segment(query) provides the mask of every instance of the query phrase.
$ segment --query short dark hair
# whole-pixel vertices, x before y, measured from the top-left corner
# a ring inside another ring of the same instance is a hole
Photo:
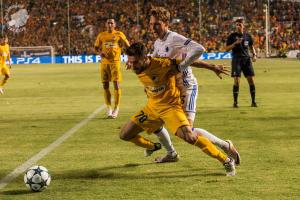
[[[239,18],[235,20],[235,23],[242,23],[243,24],[244,23],[244,19],[243,18]]]
[[[112,20],[117,21],[113,18],[115,17],[107,17],[105,21]]]
[[[156,19],[161,21],[165,23],[169,23],[170,19],[170,12],[166,9],[163,7],[153,7],[155,8],[151,9],[150,14],[150,16],[154,16]]]
[[[126,54],[129,56],[133,56],[142,57],[146,55],[146,48],[143,43],[139,42],[135,42],[137,43],[134,43],[129,47],[126,49]]]

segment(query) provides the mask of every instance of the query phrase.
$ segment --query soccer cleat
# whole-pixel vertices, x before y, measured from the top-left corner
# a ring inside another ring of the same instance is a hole
[[[230,161],[226,162],[223,164],[226,172],[226,176],[235,176],[236,172],[235,167],[235,161],[231,158],[229,156]]]
[[[171,162],[177,162],[179,160],[179,156],[176,151],[171,152],[173,153],[167,153],[165,156],[161,157],[157,157],[155,160],[156,163],[160,163]]]
[[[225,140],[228,144],[229,145],[229,149],[226,151],[225,151],[228,156],[234,159],[236,165],[239,165],[240,164],[240,160],[241,160],[240,156],[237,150],[234,146],[232,142],[229,140]]]
[[[109,107],[108,106],[106,113],[107,114],[107,118],[112,118],[112,109]]]
[[[0,88],[0,94],[4,94],[4,92],[3,88]]]
[[[256,102],[252,102],[251,107],[257,107],[257,103]]]
[[[145,157],[151,156],[154,152],[161,149],[161,144],[159,143],[154,143],[154,149],[150,150],[151,149],[145,149],[144,153]]]
[[[234,102],[233,106],[234,108],[238,108],[238,103],[236,102]]]
[[[117,118],[119,110],[119,108],[115,108],[112,112],[111,118],[112,117],[113,119]]]

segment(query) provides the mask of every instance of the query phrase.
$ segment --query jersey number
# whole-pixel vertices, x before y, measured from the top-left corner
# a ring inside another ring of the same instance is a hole
[[[144,111],[141,111],[141,113],[135,117],[138,118],[139,122],[142,123],[147,120],[147,115],[145,115]]]
[[[183,95],[181,97],[180,95],[181,101],[182,106],[185,102],[185,97],[187,96]]]

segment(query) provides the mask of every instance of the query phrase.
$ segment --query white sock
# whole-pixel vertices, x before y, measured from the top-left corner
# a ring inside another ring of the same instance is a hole
[[[197,134],[199,134],[205,137],[211,141],[212,143],[225,151],[227,151],[229,148],[229,143],[219,138],[205,130],[200,128],[193,128],[193,132]]]
[[[163,127],[161,131],[157,133],[155,133],[157,136],[160,142],[167,151],[169,155],[170,154],[174,152],[176,152],[176,151],[171,141],[168,131]]]

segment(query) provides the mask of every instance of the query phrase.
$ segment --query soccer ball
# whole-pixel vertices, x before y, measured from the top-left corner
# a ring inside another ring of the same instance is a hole
[[[30,168],[27,171],[24,176],[24,181],[26,185],[31,191],[38,192],[42,191],[47,188],[50,184],[51,180],[51,177],[48,171],[45,167],[41,166],[34,166]]]

